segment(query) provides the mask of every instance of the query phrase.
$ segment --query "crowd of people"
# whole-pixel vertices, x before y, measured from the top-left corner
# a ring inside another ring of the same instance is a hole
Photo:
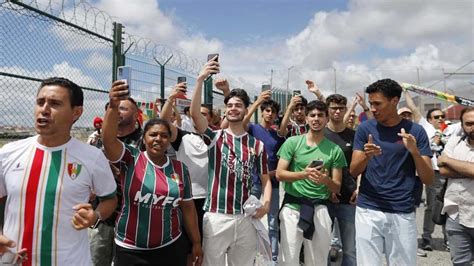
[[[157,116],[147,121],[143,127],[137,123],[139,110],[124,80],[113,81],[103,121],[95,118],[96,130],[85,144],[71,136],[71,128],[83,113],[83,95],[80,87],[65,78],[50,78],[43,81],[36,95],[35,110],[36,136],[10,143],[0,149],[0,197],[5,198],[5,219],[0,242],[1,263],[32,265],[254,265],[258,251],[272,265],[328,265],[333,241],[334,223],[338,225],[343,255],[341,265],[382,265],[385,257],[387,265],[416,265],[418,249],[415,209],[421,202],[423,186],[427,190],[421,250],[432,251],[433,214],[445,215],[444,237],[454,265],[469,265],[474,259],[474,107],[466,107],[460,114],[461,123],[445,128],[445,113],[439,109],[429,110],[425,119],[407,91],[392,79],[377,80],[366,88],[370,108],[358,93],[349,105],[346,97],[339,94],[324,96],[313,81],[306,80],[308,90],[316,98],[309,101],[300,94],[292,98],[279,122],[280,105],[272,99],[272,90],[263,91],[252,105],[245,89],[231,89],[226,79],[216,79],[214,85],[224,93],[225,114],[222,118],[210,107],[202,103],[202,89],[205,79],[220,72],[220,63],[211,59],[203,67],[197,78],[190,105],[181,116],[173,105],[174,100],[187,92],[187,82],[178,83],[173,89]],[[434,207],[436,196],[444,192],[444,207],[440,213]],[[357,125],[356,105],[362,108],[367,120]],[[259,123],[249,122],[259,108],[261,115]],[[268,232],[259,225],[260,219],[266,215]],[[398,108],[403,93],[408,106]],[[285,192],[280,196],[280,184]]]

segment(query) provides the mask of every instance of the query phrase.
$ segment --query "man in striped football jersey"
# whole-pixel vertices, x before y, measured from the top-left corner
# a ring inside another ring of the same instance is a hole
[[[8,247],[10,253],[19,253],[26,258],[21,265],[91,265],[87,231],[82,229],[95,225],[112,214],[117,203],[115,194],[116,186],[111,170],[105,157],[99,149],[71,137],[71,126],[81,117],[83,110],[83,93],[80,87],[65,78],[50,78],[43,81],[36,96],[35,115],[35,129],[38,135],[5,145],[0,151],[0,197],[7,197],[6,203],[5,222],[2,239],[9,238]],[[88,202],[91,191],[101,200],[95,211]],[[7,251],[0,243],[0,250]]]
[[[209,175],[208,190],[204,208],[206,212],[203,219],[203,233],[204,265],[225,265],[225,258],[227,253],[227,264],[232,265],[253,265],[257,247],[257,233],[252,224],[251,217],[244,217],[243,205],[250,195],[252,180],[252,174],[254,167],[261,178],[264,191],[263,207],[259,208],[253,218],[259,219],[268,212],[270,206],[271,190],[267,166],[267,155],[264,149],[263,143],[247,133],[244,128],[243,122],[250,100],[245,91],[240,89],[233,89],[225,99],[226,109],[225,114],[230,126],[226,129],[213,131],[208,127],[208,122],[200,112],[201,98],[203,81],[211,75],[219,72],[219,63],[211,59],[200,72],[192,98],[191,107],[191,113],[197,132],[202,133],[211,140],[208,150],[209,159],[208,170]]]

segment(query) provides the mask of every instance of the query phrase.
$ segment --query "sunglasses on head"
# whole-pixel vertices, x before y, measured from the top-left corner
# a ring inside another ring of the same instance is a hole
[[[444,119],[445,117],[445,115],[434,115],[433,118],[436,119],[440,119],[440,118]]]

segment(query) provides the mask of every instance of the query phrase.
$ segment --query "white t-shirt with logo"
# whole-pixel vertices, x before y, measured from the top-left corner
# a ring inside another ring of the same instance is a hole
[[[37,141],[37,135],[26,139],[7,144],[0,151],[0,197],[7,197],[5,209],[5,219],[3,234],[17,244],[13,252],[26,247],[28,258],[32,265],[40,264],[47,265],[91,265],[90,251],[87,230],[77,230],[72,227],[71,221],[75,211],[72,207],[78,204],[88,202],[92,191],[99,197],[107,198],[115,196],[116,184],[107,160],[101,150],[72,138],[65,144],[57,147],[47,147],[40,145]]]

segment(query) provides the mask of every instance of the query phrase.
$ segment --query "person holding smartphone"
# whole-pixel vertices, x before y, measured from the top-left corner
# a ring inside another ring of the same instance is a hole
[[[124,175],[120,176],[120,181],[124,204],[116,222],[115,237],[116,253],[113,265],[154,265],[158,262],[162,265],[186,265],[189,244],[182,233],[183,227],[192,243],[191,250],[194,265],[200,265],[202,260],[202,250],[195,207],[192,200],[191,183],[186,165],[170,158],[165,154],[171,139],[171,127],[168,121],[155,118],[149,120],[144,127],[139,149],[123,143],[117,137],[120,101],[127,98],[127,85],[122,81],[115,81],[109,93],[110,103],[104,119],[103,132],[103,143],[107,158],[116,165],[125,163]]]
[[[337,193],[341,190],[342,168],[347,166],[342,150],[339,146],[325,138],[324,132],[328,115],[328,107],[324,102],[316,100],[310,102],[306,107],[306,121],[310,130],[305,134],[288,138],[278,152],[279,159],[276,174],[277,179],[283,183],[285,195],[280,213],[280,252],[281,256],[280,265],[299,265],[299,258],[301,247],[304,242],[304,265],[326,265],[330,248],[331,232],[332,223],[326,206],[331,193]]]

